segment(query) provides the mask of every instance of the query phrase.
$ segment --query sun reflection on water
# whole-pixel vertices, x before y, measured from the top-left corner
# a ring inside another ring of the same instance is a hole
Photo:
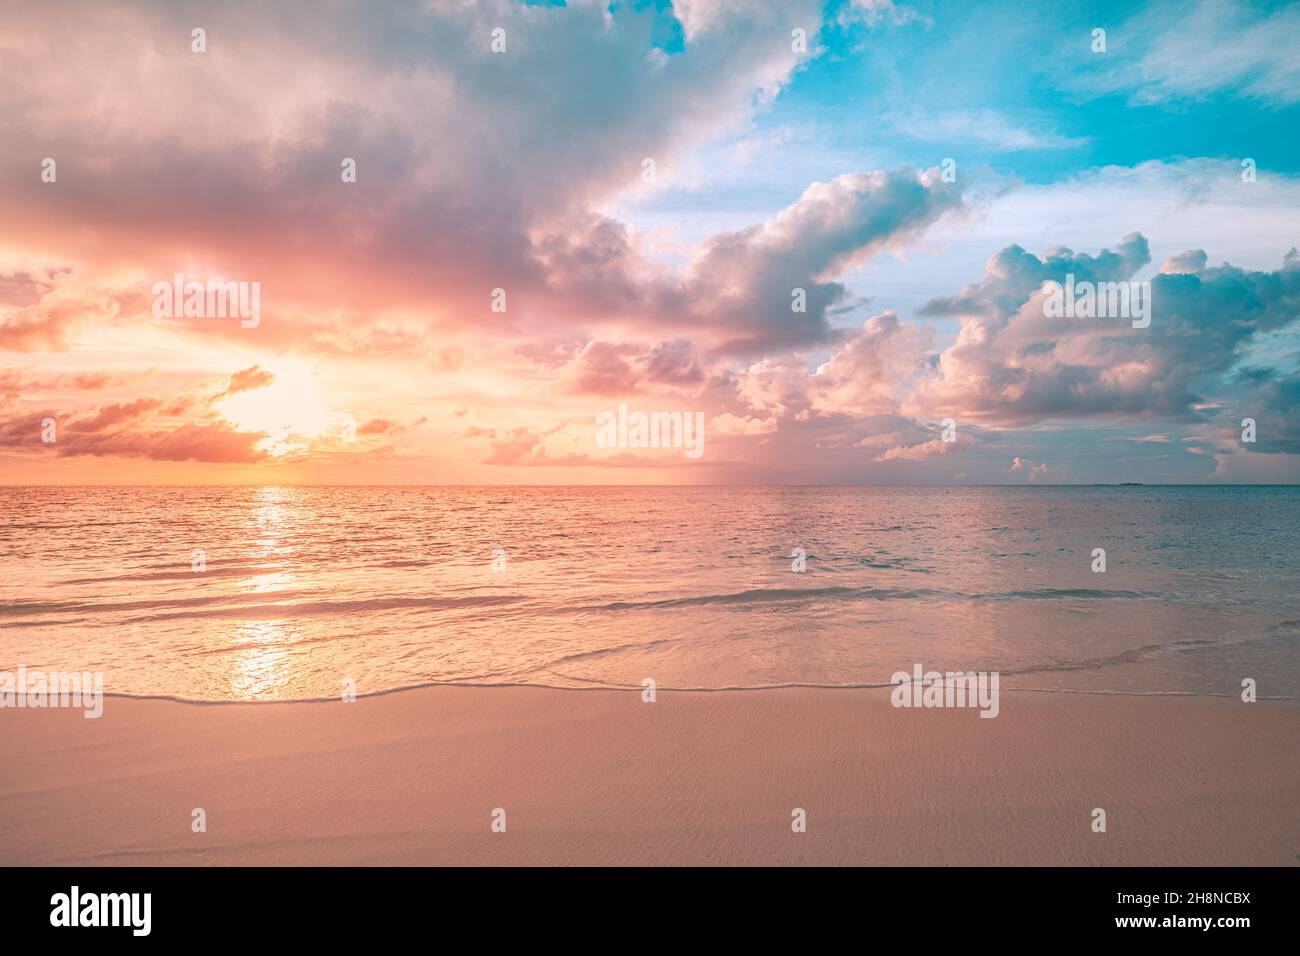
[[[283,619],[243,621],[228,639],[236,650],[229,675],[229,691],[236,699],[252,699],[282,696],[293,677],[293,638]],[[286,588],[296,577],[282,562],[293,549],[289,541],[299,530],[300,509],[294,489],[269,486],[255,489],[249,516],[250,543],[257,549],[257,558],[265,562],[263,570],[242,582],[239,589],[244,593],[271,595]]]
[[[280,696],[279,692],[288,683],[291,672],[291,654],[285,643],[281,620],[243,622],[230,640],[240,649],[234,656],[229,677],[230,694],[236,699],[252,699]]]

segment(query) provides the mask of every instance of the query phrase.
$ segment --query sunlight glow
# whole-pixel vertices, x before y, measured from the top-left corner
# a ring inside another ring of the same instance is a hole
[[[356,442],[356,423],[350,415],[332,410],[313,368],[304,363],[286,362],[268,369],[276,376],[269,386],[238,393],[218,401],[213,405],[231,426],[241,431],[260,431],[268,434],[257,446],[277,457],[306,449],[308,441],[327,437],[344,442]]]

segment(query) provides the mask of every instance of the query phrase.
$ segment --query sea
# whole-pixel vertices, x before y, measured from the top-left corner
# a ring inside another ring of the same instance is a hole
[[[1260,698],[1300,696],[1300,486],[685,487],[239,487],[0,487],[0,670],[100,671],[107,694],[205,701],[336,699],[350,687],[360,696],[433,683],[639,689],[648,678],[659,688],[701,691],[797,686],[886,687],[898,671],[998,671],[1003,691],[1238,696],[1249,679]]]

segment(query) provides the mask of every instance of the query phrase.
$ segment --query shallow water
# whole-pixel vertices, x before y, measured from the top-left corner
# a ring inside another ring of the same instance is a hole
[[[1300,696],[1300,487],[1060,487],[929,488],[635,487],[574,488],[302,487],[172,488],[0,488],[0,669],[103,671],[106,692],[210,700],[335,698],[348,678],[361,694],[429,682],[636,686],[650,676],[662,687],[709,688],[785,685],[884,685],[897,670],[999,670],[1005,687],[1091,692],[1238,694],[1243,677],[1256,679],[1261,697]],[[1106,549],[1106,573],[1091,571],[1093,548]],[[791,570],[795,548],[806,551],[806,571]],[[203,571],[193,571],[195,548],[203,550]],[[494,570],[494,550],[504,552],[504,570]]]

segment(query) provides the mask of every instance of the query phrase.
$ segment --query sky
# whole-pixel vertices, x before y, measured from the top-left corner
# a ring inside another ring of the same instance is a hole
[[[1300,479],[1300,5],[1221,1],[1099,4],[761,0],[551,4],[426,2],[284,4],[16,1],[0,23],[0,484],[652,484],[1273,483]],[[1051,290],[1083,283],[1146,288],[1150,315],[1049,315]],[[666,431],[662,448],[638,440],[638,413],[702,423],[694,450]],[[245,311],[221,310],[208,291],[243,290]],[[629,428],[600,433],[621,411]]]

